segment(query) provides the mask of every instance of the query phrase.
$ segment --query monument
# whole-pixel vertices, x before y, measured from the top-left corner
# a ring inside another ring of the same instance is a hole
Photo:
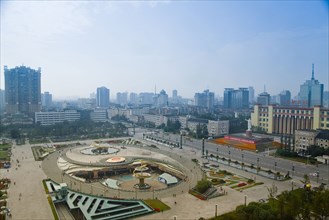
[[[248,123],[248,129],[246,131],[246,136],[248,137],[252,137],[252,132],[251,127],[252,129],[251,119],[246,120]]]

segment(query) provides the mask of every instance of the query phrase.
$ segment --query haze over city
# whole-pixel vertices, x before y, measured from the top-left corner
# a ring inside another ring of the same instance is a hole
[[[257,94],[263,91],[265,84],[267,92],[276,94],[285,89],[289,89],[293,96],[297,95],[300,84],[311,78],[312,64],[315,63],[315,78],[324,84],[324,89],[328,90],[328,1],[255,2],[247,1],[172,2],[170,1],[124,2],[102,1],[98,2],[72,1],[43,2],[39,1],[1,1],[1,88],[4,88],[3,66],[6,65],[10,68],[24,64],[34,69],[41,67],[42,91],[50,91],[55,98],[76,97],[87,97],[100,86],[107,86],[113,93],[126,91],[131,92],[154,91],[155,84],[159,92],[163,88],[169,93],[174,89],[178,90],[179,95],[192,98],[195,92],[208,89],[221,96],[225,87],[243,87],[254,86]]]

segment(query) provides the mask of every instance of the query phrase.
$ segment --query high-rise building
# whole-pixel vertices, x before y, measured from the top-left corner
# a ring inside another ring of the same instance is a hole
[[[249,103],[251,104],[255,102],[255,92],[253,87],[251,85],[248,89],[249,93]]]
[[[267,92],[263,92],[259,94],[257,98],[257,104],[264,106],[268,106],[270,104],[270,100],[271,100],[270,94],[267,93]]]
[[[6,65],[4,68],[5,80],[5,94],[6,108],[6,112],[12,114],[19,113],[23,113],[28,115],[33,116],[35,112],[39,112],[41,108],[41,67],[36,70],[32,69],[28,67],[22,66],[16,67],[9,70]]]
[[[167,106],[168,104],[168,96],[166,92],[164,91],[166,90],[161,90],[158,96],[157,97],[157,106],[161,107],[163,106]]]
[[[139,104],[138,103],[138,94],[136,93],[130,93],[129,96],[129,103],[135,105]]]
[[[122,106],[127,105],[128,103],[128,93],[126,92],[120,93],[122,92],[118,92],[117,95],[117,103]]]
[[[281,92],[278,97],[280,97],[277,99],[279,99],[278,101],[279,105],[284,106],[289,106],[291,102],[291,94],[289,90],[285,90]]]
[[[173,90],[172,93],[172,97],[173,103],[177,103],[178,98],[178,94],[177,90]]]
[[[110,90],[105,87],[99,87],[98,89],[97,87],[96,101],[97,107],[104,108],[105,108],[109,107],[110,95]]]
[[[319,81],[314,79],[314,64],[312,64],[312,75],[311,80],[306,80],[306,82],[300,86],[300,102],[303,107],[312,107],[318,105],[322,106],[323,104],[323,97],[324,85],[319,83]]]
[[[205,107],[209,109],[212,109],[214,105],[214,94],[213,92],[209,92],[209,90],[206,90],[202,93],[195,93],[194,99],[195,105],[201,107]]]
[[[224,93],[224,108],[235,109],[248,108],[249,106],[249,90],[246,88],[240,88],[237,90],[232,89],[234,88],[225,88]]]
[[[5,91],[0,89],[0,112],[4,111],[5,109]]]
[[[146,105],[150,105],[154,103],[153,97],[154,99],[154,93],[144,92],[143,92],[139,94],[139,104]]]
[[[42,107],[49,108],[52,104],[52,94],[51,94],[48,92],[43,92],[45,93],[41,94]]]

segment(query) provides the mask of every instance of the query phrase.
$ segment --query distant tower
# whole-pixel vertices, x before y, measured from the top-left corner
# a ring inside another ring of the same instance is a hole
[[[20,113],[24,113],[30,116],[34,117],[34,113],[41,111],[41,68],[38,68],[38,71],[25,66],[16,67],[12,69],[8,69],[6,65],[4,68],[5,80],[5,92],[6,112],[11,114]]]
[[[105,108],[109,107],[109,101],[110,93],[109,89],[108,89],[105,87],[99,87],[98,89],[97,87],[96,101],[97,107]]]
[[[306,80],[306,82],[300,86],[300,97],[301,105],[305,107],[313,107],[316,105],[323,105],[323,97],[324,85],[319,83],[319,81],[315,79],[314,74],[314,64],[312,64],[312,75],[311,80]]]

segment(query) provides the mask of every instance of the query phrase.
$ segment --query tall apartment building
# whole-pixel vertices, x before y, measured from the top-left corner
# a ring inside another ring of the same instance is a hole
[[[224,108],[233,109],[249,108],[249,90],[246,88],[240,88],[237,90],[232,89],[234,88],[225,88],[224,93]]]
[[[40,111],[41,107],[41,67],[36,70],[32,69],[28,67],[22,66],[17,67],[10,69],[7,68],[7,66],[4,66],[5,82],[5,92],[6,112],[12,114],[19,113],[23,113],[34,117],[34,113]]]
[[[290,107],[270,105],[268,106],[255,105],[254,110],[251,114],[252,126],[260,128],[268,133],[273,134],[294,134],[296,130],[304,130],[329,129],[329,109],[318,106],[311,108],[306,108]]]
[[[96,103],[97,107],[104,108],[105,108],[109,107],[110,95],[110,90],[105,87],[99,87],[98,89],[97,87],[96,99]]]
[[[144,105],[149,105],[154,104],[154,99],[153,101],[154,95],[154,93],[144,92],[143,92],[139,94],[139,104]]]
[[[312,64],[312,75],[311,80],[306,80],[306,82],[300,86],[300,102],[303,107],[312,107],[318,105],[323,106],[323,97],[324,85],[319,83],[319,81],[314,79],[314,64]]]
[[[164,91],[166,90],[161,90],[158,96],[157,97],[157,106],[160,107],[167,106],[168,104],[168,96],[166,92]]]
[[[118,92],[116,96],[117,97],[116,99],[118,100],[116,100],[119,105],[124,106],[128,104],[128,93],[126,92],[120,93],[122,92]]]
[[[213,92],[209,92],[209,90],[206,90],[202,93],[195,93],[194,99],[195,105],[201,107],[205,107],[209,109],[212,109],[214,105],[214,94]]]

